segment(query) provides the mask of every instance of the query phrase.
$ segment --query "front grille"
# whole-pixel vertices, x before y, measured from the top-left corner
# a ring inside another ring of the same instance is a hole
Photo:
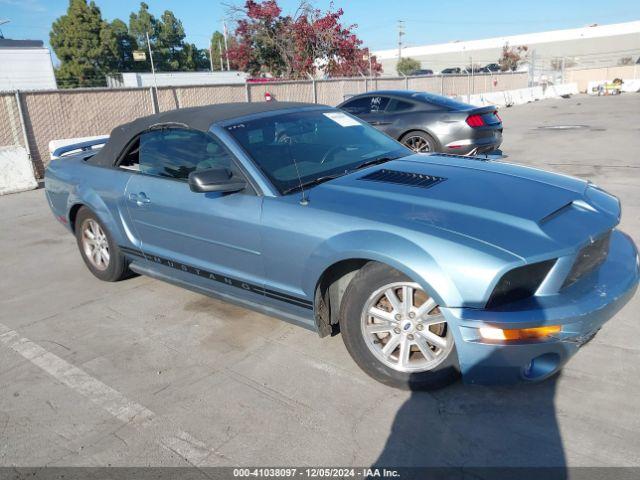
[[[604,262],[608,254],[610,242],[611,232],[609,231],[594,242],[582,248],[578,254],[573,266],[562,287],[565,288],[575,283],[582,277],[595,269]]]
[[[364,176],[359,179],[361,180],[388,183],[399,184],[414,187],[429,188],[447,179],[441,177],[415,173],[398,171],[385,169],[381,169]]]

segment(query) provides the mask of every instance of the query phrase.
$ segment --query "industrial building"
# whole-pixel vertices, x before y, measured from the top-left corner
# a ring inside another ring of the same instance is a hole
[[[419,61],[423,69],[431,69],[436,73],[446,68],[455,67],[464,68],[472,64],[481,66],[497,62],[505,45],[528,47],[526,62],[538,71],[564,68],[590,68],[612,66],[626,62],[635,63],[640,55],[640,21],[604,25],[593,25],[587,27],[499,37],[468,41],[453,41],[448,43],[409,47],[400,49],[402,57],[410,57]],[[384,68],[384,75],[396,75],[396,67],[400,48],[373,52]]]
[[[44,47],[43,42],[38,40],[16,40],[0,38],[0,90],[30,90],[53,89],[57,88],[51,54],[48,48]]]

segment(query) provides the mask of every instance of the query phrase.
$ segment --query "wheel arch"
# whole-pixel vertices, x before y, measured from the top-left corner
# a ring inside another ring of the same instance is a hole
[[[68,202],[67,215],[70,229],[75,235],[77,215],[81,208],[85,207],[95,214],[107,229],[117,243],[122,246],[123,239],[122,238],[123,234],[121,229],[118,224],[119,223],[105,203],[93,189],[78,189],[74,194],[69,196]]]
[[[83,203],[75,203],[70,207],[68,215],[69,227],[71,228],[71,232],[75,234],[76,230],[76,224],[75,226],[77,215],[80,209],[85,206]]]
[[[400,143],[407,136],[412,133],[420,133],[428,135],[434,142],[437,149],[441,149],[442,146],[437,136],[429,129],[425,127],[420,128],[414,128],[404,131],[397,139]]]
[[[308,291],[312,292],[314,301],[314,318],[320,335],[324,336],[335,332],[339,319],[338,313],[344,293],[349,283],[364,264],[371,262],[382,263],[404,274],[419,285],[441,305],[460,303],[460,294],[450,279],[440,268],[435,260],[421,247],[403,238],[379,232],[375,239],[371,237],[372,232],[350,232],[324,246],[325,251],[336,251],[340,244],[357,242],[356,244],[369,246],[369,251],[343,249],[341,254],[326,258],[322,265],[315,268],[307,268],[306,278],[315,280],[313,284],[308,285]]]

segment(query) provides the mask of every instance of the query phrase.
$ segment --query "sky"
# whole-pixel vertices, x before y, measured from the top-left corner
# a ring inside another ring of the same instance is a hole
[[[344,9],[344,24],[358,24],[356,33],[372,51],[397,47],[397,20],[404,20],[406,34],[403,39],[405,46],[412,46],[461,40],[468,40],[585,26],[596,23],[603,24],[640,20],[640,2],[636,0],[495,0],[488,1],[468,0],[349,0],[334,0],[335,7]],[[9,19],[11,23],[0,26],[5,38],[43,40],[47,45],[51,23],[66,12],[68,0],[0,0],[0,20]],[[215,29],[222,30],[222,22],[228,14],[228,4],[241,5],[243,0],[214,1],[210,0],[146,0],[152,13],[158,18],[165,9],[172,10],[183,23],[188,41],[206,49],[211,34]],[[127,22],[130,12],[139,10],[139,2],[131,0],[95,0],[107,21],[118,17]],[[278,0],[284,12],[293,13],[300,0]],[[330,0],[316,0],[312,3],[323,11],[329,7]]]

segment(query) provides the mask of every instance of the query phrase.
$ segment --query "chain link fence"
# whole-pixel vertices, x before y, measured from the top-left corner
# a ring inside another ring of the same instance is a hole
[[[15,93],[2,93],[0,96],[0,146],[24,146],[24,136],[20,118],[17,100]]]
[[[476,93],[506,90],[527,87],[527,73],[466,76],[462,75],[412,77],[386,77],[370,78],[366,77],[219,85],[161,87],[156,90],[152,88],[108,88],[44,91],[0,92],[0,145],[23,145],[31,155],[37,177],[42,178],[49,159],[48,145],[51,140],[108,134],[114,127],[142,116],[173,109],[229,102],[264,101],[267,93],[275,100],[316,103],[334,106],[351,96],[373,90],[394,89],[404,90],[409,89],[462,97]],[[25,136],[29,142],[25,146]]]

